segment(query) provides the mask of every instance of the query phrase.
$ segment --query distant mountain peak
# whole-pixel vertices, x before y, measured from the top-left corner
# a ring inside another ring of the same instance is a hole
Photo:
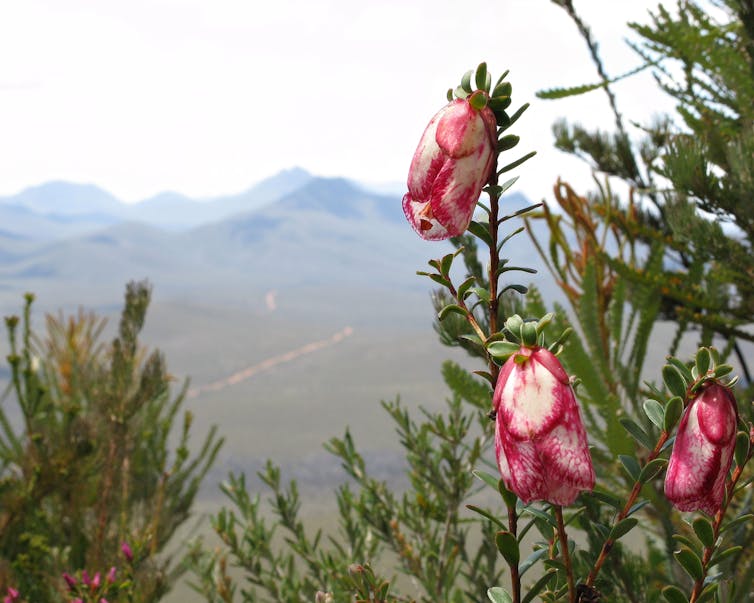
[[[116,213],[123,209],[124,205],[112,194],[93,184],[85,183],[74,183],[65,181],[55,180],[27,188],[15,195],[11,196],[0,197],[0,203],[17,205],[31,210],[37,213],[49,215],[74,216],[107,213]]]

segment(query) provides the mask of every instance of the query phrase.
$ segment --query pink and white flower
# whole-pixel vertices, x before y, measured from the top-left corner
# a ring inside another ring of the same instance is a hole
[[[703,387],[702,391],[687,407],[680,422],[667,470],[665,484],[665,495],[674,506],[683,511],[700,510],[714,516],[720,509],[724,498],[726,478],[730,469],[734,452],[738,415],[736,401],[730,389],[713,380]]]
[[[595,481],[595,475],[588,446],[586,433],[568,376],[557,358],[544,347],[521,347],[501,368],[493,398],[496,415],[495,443],[498,466],[506,487],[526,503],[537,499],[560,505],[571,505],[580,491],[593,489]]]
[[[403,198],[403,211],[415,231],[423,238],[429,240],[439,240],[462,234],[469,225],[482,189],[489,179],[494,168],[497,135],[495,115],[489,107],[478,110],[473,107],[467,99],[456,99],[444,107],[432,118],[419,143],[410,166],[408,180],[408,192]]]

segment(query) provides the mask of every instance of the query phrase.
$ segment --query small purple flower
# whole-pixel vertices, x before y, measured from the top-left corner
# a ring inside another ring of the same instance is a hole
[[[121,545],[121,551],[124,556],[129,563],[133,562],[133,553],[131,548],[128,544],[128,543],[124,541]]]
[[[63,578],[70,590],[74,590],[77,586],[77,582],[75,578],[66,572],[65,571],[62,575]]]
[[[117,571],[115,566],[112,566],[108,572],[106,579],[109,584],[111,584],[115,582],[116,578],[116,573]]]

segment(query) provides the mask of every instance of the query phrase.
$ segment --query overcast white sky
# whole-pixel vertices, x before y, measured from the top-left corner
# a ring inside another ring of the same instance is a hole
[[[53,179],[95,183],[126,201],[136,201],[168,189],[198,197],[237,192],[285,167],[300,166],[318,175],[343,176],[367,182],[404,182],[410,159],[427,121],[444,103],[446,89],[457,84],[463,72],[486,60],[494,76],[510,68],[514,108],[528,100],[533,105],[512,131],[523,138],[516,152],[539,151],[539,155],[520,170],[518,189],[536,200],[546,195],[559,174],[586,185],[588,171],[552,149],[551,124],[558,115],[607,128],[613,122],[602,92],[560,102],[537,101],[533,93],[541,88],[590,82],[596,78],[585,47],[568,17],[548,0],[384,0],[368,2],[349,0],[0,0],[0,195]],[[643,20],[658,0],[574,0],[577,7],[592,26],[612,76],[633,67],[638,61],[625,44],[626,20]],[[647,121],[654,112],[671,109],[646,75],[616,87],[626,117]]]

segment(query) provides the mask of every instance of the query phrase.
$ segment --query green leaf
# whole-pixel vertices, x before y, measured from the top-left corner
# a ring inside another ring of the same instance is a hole
[[[652,439],[636,422],[629,418],[623,416],[619,421],[626,431],[641,445],[650,450],[654,448],[654,444]]]
[[[634,457],[626,455],[619,455],[619,459],[629,476],[633,481],[638,481],[641,471],[638,462]]]
[[[660,473],[667,465],[667,460],[660,458],[656,458],[649,462],[642,469],[638,481],[643,484],[648,482]]]
[[[475,287],[471,289],[472,294],[473,293],[484,303],[488,303],[490,300],[490,295],[489,291],[485,288],[481,287]]]
[[[503,137],[499,140],[497,146],[498,152],[503,152],[513,148],[520,142],[520,136],[510,134]]]
[[[501,295],[509,290],[513,290],[519,293],[519,294],[524,295],[528,293],[528,287],[518,284],[510,284],[503,288],[500,294]]]
[[[511,178],[505,182],[501,185],[500,186],[500,195],[501,195],[514,185],[519,178],[519,176],[518,176]]]
[[[483,90],[489,93],[491,85],[491,80],[490,76],[487,71],[487,66],[485,62],[481,62],[477,68],[476,72],[475,81],[476,85],[479,90]]]
[[[718,379],[732,372],[734,368],[728,364],[721,364],[716,366],[713,372],[715,378]]]
[[[693,580],[703,580],[704,576],[704,570],[701,560],[695,552],[688,548],[682,547],[680,550],[675,552],[674,555],[680,564]]]
[[[458,86],[454,91],[455,97],[457,98],[464,99],[468,97],[470,93],[465,90],[460,86]]]
[[[545,587],[557,572],[556,570],[552,569],[546,572],[541,578],[530,587],[526,595],[522,600],[522,603],[531,603],[534,599]]]
[[[628,517],[632,515],[645,506],[651,503],[650,502],[649,500],[642,500],[632,505],[628,512],[626,516]]]
[[[743,467],[749,457],[749,434],[744,431],[739,431],[736,435],[736,451],[735,455],[736,459],[736,465],[739,467]]]
[[[500,481],[500,478],[486,472],[479,470],[473,470],[472,474],[484,482],[495,490],[498,490],[498,485]]]
[[[695,361],[697,370],[697,375],[702,378],[707,372],[711,365],[711,356],[708,348],[702,346],[697,352]]]
[[[676,368],[681,375],[687,383],[691,383],[694,379],[690,370],[682,361],[675,357],[671,356],[667,358],[667,362]]]
[[[618,510],[622,509],[623,503],[619,498],[608,493],[595,490],[589,495],[601,502],[605,503]]]
[[[487,595],[489,599],[492,603],[513,603],[512,597],[501,587],[492,587],[487,590]]]
[[[485,223],[484,224],[477,221],[472,220],[467,230],[480,239],[490,248],[494,247],[494,243],[490,235],[489,229],[489,225]]]
[[[490,512],[480,507],[471,504],[467,504],[466,508],[484,517],[494,524],[501,528],[505,528],[505,526],[501,520],[495,516]]]
[[[741,524],[749,521],[754,520],[754,514],[746,513],[746,514],[739,516],[724,524],[723,525],[720,530],[721,533],[735,528]]]
[[[514,314],[507,319],[505,323],[505,329],[509,331],[512,334],[520,338],[521,336],[521,329],[524,323],[522,318],[518,314]]]
[[[511,98],[508,96],[492,96],[489,101],[489,106],[494,112],[499,113],[503,112],[511,103]]]
[[[471,79],[474,74],[474,70],[468,70],[463,76],[461,82],[461,88],[470,95],[473,91],[471,84]]]
[[[538,336],[535,322],[525,322],[522,327],[521,331],[521,335],[524,345],[531,346],[535,346],[537,343],[537,336]]]
[[[514,114],[510,116],[507,123],[503,128],[503,130],[507,129],[514,124],[529,107],[531,103],[526,103],[520,107]]]
[[[537,151],[533,151],[504,166],[498,170],[497,174],[500,175],[517,167],[536,155]]]
[[[547,548],[543,548],[535,551],[531,554],[520,564],[519,571],[519,576],[523,576],[526,571],[535,565],[538,561],[547,556],[548,552]]]
[[[454,97],[453,90],[452,88],[449,88],[446,94],[447,99],[449,102],[453,101]]]
[[[465,299],[467,295],[467,291],[475,284],[476,278],[472,276],[466,279],[458,288],[457,292],[459,299]]]
[[[705,547],[710,548],[714,545],[714,532],[711,523],[705,517],[699,517],[693,521],[692,526],[696,535]]]
[[[688,603],[688,599],[684,593],[678,588],[674,586],[667,586],[661,591],[666,600],[670,603]]]
[[[508,82],[501,82],[495,87],[492,93],[492,97],[505,96],[510,97],[512,92],[512,85]]]
[[[438,313],[438,319],[441,321],[445,319],[449,315],[453,313],[458,314],[464,317],[468,316],[467,315],[467,311],[459,305],[453,304],[449,304],[442,308]]]
[[[502,530],[497,532],[495,539],[496,545],[501,554],[509,565],[517,567],[519,563],[520,557],[519,545],[515,536],[510,532],[506,530]]]
[[[541,510],[531,506],[526,506],[522,508],[522,513],[527,513],[535,517],[544,521],[557,530],[558,525],[555,519],[549,514]]]
[[[504,341],[502,342],[496,342],[492,343],[487,346],[488,353],[494,358],[500,360],[505,360],[520,349],[520,345],[513,342]]]
[[[456,254],[455,253],[451,253],[446,255],[441,259],[440,264],[440,269],[439,271],[442,275],[447,276],[449,272]]]
[[[611,530],[609,538],[613,540],[617,540],[628,533],[632,529],[638,524],[638,519],[631,517],[629,517],[624,519],[615,525]]]
[[[686,394],[687,385],[682,375],[675,366],[668,364],[663,367],[662,372],[663,380],[668,390],[672,395],[684,398]]]
[[[669,433],[671,432],[679,420],[683,412],[683,398],[679,396],[674,396],[666,403],[664,414],[664,430]]]
[[[724,550],[718,552],[714,554],[710,560],[709,566],[711,567],[719,564],[726,559],[739,553],[743,550],[743,546],[737,545]]]
[[[662,430],[664,427],[664,408],[657,400],[651,399],[646,399],[643,405],[644,412],[653,424]]]

